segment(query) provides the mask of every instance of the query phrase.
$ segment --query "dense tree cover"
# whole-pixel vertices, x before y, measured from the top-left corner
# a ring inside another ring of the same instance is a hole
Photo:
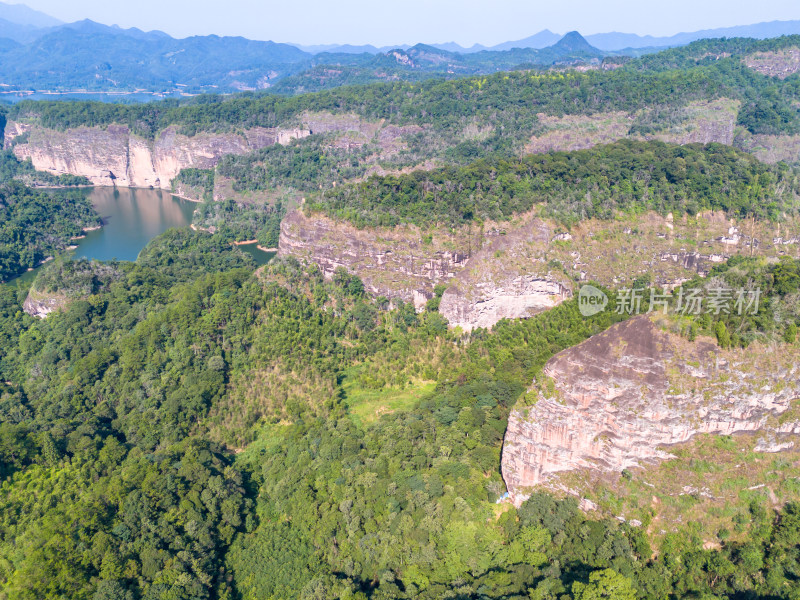
[[[69,244],[71,238],[81,235],[83,228],[97,226],[101,222],[83,192],[49,192],[33,190],[13,181],[0,185],[0,280],[7,280],[41,263],[45,258],[65,249]]]
[[[302,191],[311,191],[330,186],[330,182],[353,179],[363,175],[367,168],[361,162],[374,152],[368,145],[357,151],[333,148],[330,139],[323,135],[315,135],[301,140],[296,140],[287,145],[277,144],[270,146],[251,154],[240,156],[228,155],[222,158],[216,169],[217,175],[232,180],[233,191],[253,191],[260,192],[272,189],[290,188]]]
[[[633,70],[664,71],[687,68],[702,65],[708,66],[718,64],[720,60],[733,57],[737,59],[758,52],[773,52],[800,46],[800,34],[765,39],[747,38],[715,38],[698,40],[684,46],[666,49],[657,53],[648,54],[634,61],[626,61],[626,68]]]
[[[90,185],[90,181],[85,177],[66,174],[56,176],[46,172],[36,170],[29,158],[21,162],[11,149],[0,151],[0,183],[16,179],[23,181],[26,185],[32,185],[56,187],[68,187]]]
[[[738,115],[738,123],[753,133],[775,134],[800,131],[800,117],[796,103],[800,89],[800,78],[795,76],[782,81],[761,75],[746,67],[742,62],[743,58],[758,52],[774,52],[800,46],[800,36],[795,35],[763,40],[744,38],[701,40],[682,47],[670,49],[626,63],[626,69],[634,71],[661,72],[699,68],[717,73],[730,89],[737,91],[736,97],[742,100],[742,107]]]
[[[741,56],[757,50],[775,50],[798,44],[797,35],[773,40],[704,40],[626,62],[624,68],[608,71],[549,73],[522,71],[446,80],[382,83],[363,86],[351,86],[290,97],[273,94],[244,94],[232,97],[202,96],[183,103],[173,100],[135,105],[123,105],[94,102],[23,102],[7,109],[9,118],[38,117],[45,126],[59,128],[117,123],[126,124],[139,133],[151,137],[169,125],[176,125],[184,133],[225,130],[258,126],[272,127],[297,122],[304,111],[329,110],[396,122],[426,124],[444,132],[462,124],[460,119],[471,118],[505,128],[505,137],[514,137],[519,124],[532,125],[536,114],[589,114],[601,111],[633,111],[650,106],[677,106],[693,100],[727,97],[742,100],[745,105],[738,121],[753,133],[796,132],[800,125],[792,99],[797,97],[797,76],[781,82],[754,72],[741,63]]]
[[[42,267],[35,279],[35,284],[31,289],[43,293],[59,292],[69,298],[85,297],[107,290],[110,284],[121,276],[118,262],[102,263],[82,258],[73,260],[60,255],[53,261]]]
[[[205,201],[193,215],[193,225],[210,231],[232,241],[257,240],[262,246],[277,248],[280,231],[280,223],[288,208],[297,202],[292,196],[302,192],[310,192],[329,187],[332,182],[353,179],[364,174],[367,168],[363,161],[373,152],[368,146],[357,151],[331,149],[329,137],[316,135],[301,142],[295,141],[287,145],[276,144],[244,156],[228,155],[223,157],[215,169],[183,169],[173,181],[173,190],[181,190]],[[216,180],[228,183],[239,200],[214,201]]]
[[[555,45],[543,49],[525,48],[515,48],[504,51],[483,51],[465,54],[447,51],[424,44],[419,44],[407,49],[397,49],[389,53],[373,55],[319,54],[315,58],[313,67],[279,80],[269,91],[273,93],[294,94],[318,91],[346,85],[366,84],[391,80],[422,81],[433,78],[451,79],[477,74],[513,70],[544,70],[553,66],[598,64],[606,53],[593,48],[582,38],[572,35]],[[630,50],[631,55],[637,51]]]
[[[193,199],[206,201],[210,201],[214,199],[214,169],[185,168],[180,171],[172,181],[172,191],[178,193],[181,189],[191,194]]]
[[[41,454],[36,464],[9,480],[0,490],[0,552],[4,558],[0,570],[0,597],[37,600],[43,598],[123,600],[138,598],[191,599],[230,597],[221,557],[237,532],[246,528],[243,519],[252,520],[241,474],[230,466],[230,461],[210,446],[191,441],[149,454],[126,448],[107,426],[94,426],[75,433],[67,445],[68,456],[62,456],[47,433],[41,436]]]
[[[200,228],[211,231],[223,238],[230,241],[242,241],[257,240],[260,245],[270,248],[277,248],[280,234],[280,224],[286,213],[287,200],[278,200],[273,203],[251,203],[237,202],[231,199],[219,201],[207,201],[197,208],[193,217],[193,224]]]
[[[0,378],[7,382],[0,396],[0,591],[5,598],[177,599],[322,598],[656,598],[768,596],[794,598],[798,571],[798,509],[791,504],[778,516],[754,502],[750,510],[750,542],[726,544],[721,551],[704,550],[690,531],[666,537],[655,559],[642,529],[582,514],[573,502],[537,493],[519,509],[493,503],[504,490],[499,470],[500,447],[508,412],[551,356],[624,318],[611,308],[586,320],[573,300],[529,320],[500,322],[491,332],[479,330],[466,339],[447,330],[434,302],[420,315],[405,303],[366,298],[362,282],[340,269],[330,281],[317,270],[287,259],[254,273],[252,263],[222,237],[172,230],[150,243],[134,264],[117,264],[118,278],[42,321],[19,312],[23,290],[0,285]],[[399,375],[377,389],[413,390],[418,376],[437,384],[403,408],[366,423],[352,418],[351,405],[362,386],[370,390],[385,371]],[[61,263],[38,287],[48,289],[85,268]],[[230,447],[250,443],[235,459]],[[775,282],[793,278],[772,272]],[[355,386],[346,383],[360,372]]]
[[[682,321],[682,332],[691,339],[701,334],[716,337],[721,347],[744,347],[757,340],[763,342],[781,340],[791,343],[795,342],[800,321],[800,261],[786,256],[773,263],[764,259],[738,255],[713,268],[707,278],[696,278],[683,284],[685,299],[693,293],[706,299],[716,298],[720,300],[707,305],[701,314],[685,315]]]
[[[184,133],[225,130],[258,126],[272,127],[297,121],[304,111],[353,112],[368,118],[387,119],[399,124],[412,122],[432,125],[441,131],[461,125],[462,118],[492,119],[500,118],[510,123],[523,119],[532,124],[537,113],[556,114],[581,114],[612,110],[635,110],[651,104],[675,104],[732,93],[714,72],[689,70],[661,73],[641,73],[618,70],[609,72],[567,73],[502,73],[476,78],[466,78],[449,81],[436,80],[417,84],[401,82],[348,87],[291,97],[266,94],[236,96],[229,98],[214,96],[200,97],[190,104],[168,101],[136,105],[121,105],[96,102],[21,102],[7,109],[8,118],[17,119],[36,116],[44,126],[60,129],[88,125],[126,124],[139,133],[151,137],[169,125],[175,125]],[[506,133],[514,134],[509,126]]]
[[[543,130],[538,115],[586,115],[614,111],[639,113],[628,132],[632,135],[649,135],[683,118],[688,102],[726,98],[741,102],[737,123],[750,133],[783,134],[800,132],[800,77],[791,77],[782,81],[759,74],[742,63],[742,53],[795,43],[794,37],[770,42],[731,40],[702,41],[689,46],[626,62],[623,68],[583,73],[526,71],[420,82],[400,81],[362,86],[351,86],[290,97],[273,93],[249,93],[230,97],[200,96],[184,102],[172,100],[132,105],[91,102],[22,102],[7,109],[8,118],[36,120],[45,126],[60,129],[88,125],[124,124],[149,139],[171,125],[189,136],[204,131],[238,132],[251,127],[299,127],[308,111],[353,115],[401,126],[416,126],[402,136],[402,146],[385,153],[377,139],[356,149],[340,149],[322,134],[284,146],[276,145],[244,157],[225,157],[217,172],[230,181],[235,192],[292,191],[303,194],[360,178],[375,165],[393,171],[435,160],[437,164],[466,165],[480,158],[508,158],[522,154],[531,135]],[[190,170],[178,179],[207,201],[214,193],[208,173]]]
[[[573,33],[547,49],[515,48],[510,50],[455,53],[422,44],[385,53],[307,53],[292,45],[250,40],[238,37],[198,36],[177,40],[160,33],[135,35],[92,23],[80,23],[42,33],[35,41],[23,40],[21,45],[6,39],[0,45],[0,76],[15,89],[26,89],[73,92],[77,89],[91,92],[114,91],[117,101],[163,93],[177,95],[215,90],[228,93],[248,89],[268,89],[282,93],[293,93],[299,88],[332,87],[346,81],[353,83],[392,80],[416,80],[434,77],[453,77],[479,73],[490,73],[526,65],[550,66],[554,64],[597,63],[604,54]],[[104,61],[99,65],[96,59],[101,53]],[[294,81],[284,82],[292,74]]]
[[[418,171],[399,176],[372,177],[365,182],[331,189],[316,197],[309,207],[362,226],[389,226],[408,221],[422,226],[440,223],[456,225],[476,219],[503,219],[541,203],[547,214],[567,224],[588,218],[612,218],[617,211],[697,212],[705,209],[722,210],[738,217],[753,215],[760,218],[777,219],[783,213],[796,211],[798,184],[796,173],[784,166],[768,167],[745,153],[719,144],[678,146],[663,143],[625,140],[616,143],[575,152],[559,152],[512,159],[484,159],[465,167],[446,167],[431,171]]]

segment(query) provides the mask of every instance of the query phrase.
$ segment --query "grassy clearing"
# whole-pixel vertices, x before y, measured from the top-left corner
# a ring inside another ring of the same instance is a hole
[[[417,380],[412,380],[401,388],[395,387],[385,387],[381,389],[365,389],[359,383],[358,378],[361,368],[353,368],[348,370],[342,388],[345,394],[345,402],[355,422],[360,425],[369,424],[378,420],[381,415],[410,409],[421,399],[435,390],[436,383],[431,381]]]

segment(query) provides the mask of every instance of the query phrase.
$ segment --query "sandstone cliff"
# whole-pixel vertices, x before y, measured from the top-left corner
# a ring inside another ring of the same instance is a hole
[[[788,220],[780,224],[733,221],[721,213],[708,212],[692,217],[665,217],[652,213],[612,221],[588,220],[567,231],[553,221],[539,216],[537,208],[510,221],[454,230],[442,227],[423,232],[414,226],[363,230],[321,215],[306,216],[301,209],[288,215],[281,228],[279,254],[317,263],[328,274],[343,266],[363,279],[369,293],[411,301],[420,309],[432,295],[435,284],[447,284],[439,309],[452,325],[468,331],[476,327],[490,328],[502,318],[523,318],[552,307],[571,296],[575,287],[583,281],[595,281],[614,288],[631,284],[638,276],[647,275],[655,285],[674,287],[696,275],[706,275],[714,265],[738,254],[777,257],[787,255],[798,257],[798,224]]]
[[[727,434],[767,429],[773,437],[800,432],[800,422],[780,422],[774,418],[788,410],[800,391],[800,370],[797,350],[790,346],[777,353],[755,345],[745,350],[722,351],[710,340],[693,343],[661,330],[645,314],[623,322],[575,347],[559,353],[548,362],[543,372],[553,385],[541,383],[536,404],[511,411],[502,454],[502,472],[513,501],[518,505],[526,499],[534,486],[547,485],[560,473],[583,469],[619,473],[624,469],[672,457],[660,447],[686,441],[700,433]]]
[[[488,231],[480,235],[484,245],[470,258],[468,267],[456,275],[443,295],[439,310],[448,320],[451,326],[457,326],[467,331],[477,327],[490,328],[503,318],[524,318],[553,307],[572,295],[573,282],[563,270],[547,262],[547,251],[554,234],[555,224],[527,213],[513,223],[491,224]]]
[[[571,281],[559,270],[549,269],[540,255],[532,260],[524,252],[514,263],[504,251],[522,239],[529,241],[529,229],[517,227],[510,232],[493,225],[489,231],[479,231],[469,228],[456,231],[441,227],[426,233],[413,226],[364,230],[319,214],[307,215],[301,209],[290,213],[282,222],[279,246],[279,256],[293,256],[316,264],[329,276],[340,266],[360,276],[370,294],[412,302],[420,310],[433,295],[434,286],[441,283],[450,285],[443,295],[440,312],[455,326],[468,330],[478,327],[490,328],[502,318],[524,318],[556,305],[571,295]],[[537,219],[534,226],[539,228],[540,250],[547,247],[553,227]]]
[[[244,154],[277,143],[283,144],[310,135],[309,129],[252,128],[241,134],[225,133],[200,133],[192,137],[178,134],[173,126],[161,131],[152,142],[133,134],[125,125],[111,125],[105,128],[95,127],[84,127],[62,131],[46,129],[34,124],[9,122],[5,134],[5,148],[12,147],[16,156],[22,160],[30,158],[35,168],[57,175],[68,174],[86,176],[94,185],[130,187],[156,187],[170,190],[172,179],[184,168],[212,168],[225,154]]]
[[[322,215],[306,216],[301,209],[288,214],[281,225],[279,256],[291,256],[316,263],[326,275],[332,275],[336,268],[343,267],[359,275],[368,291],[375,296],[382,295],[392,298],[400,298],[420,308],[433,296],[433,289],[437,283],[448,281],[466,265],[469,240],[464,236],[441,231],[428,237],[416,227],[408,225],[379,231],[361,230],[347,223],[339,222]]]
[[[392,126],[383,120],[371,120],[352,114],[335,114],[323,111],[302,113],[280,127],[267,128],[255,127],[234,133],[218,133],[200,132],[193,136],[181,135],[174,126],[160,131],[152,141],[136,136],[126,125],[110,125],[106,127],[80,127],[62,131],[45,128],[34,119],[19,122],[9,121],[5,129],[4,148],[11,148],[20,160],[30,158],[35,168],[54,174],[68,174],[86,176],[94,185],[130,187],[158,187],[170,190],[172,181],[183,168],[213,168],[225,154],[242,155],[276,144],[283,144],[315,134],[331,134],[331,147],[353,149],[372,144],[378,149],[373,170],[381,170],[376,161],[387,159],[406,147],[403,137],[423,131],[420,126]]]

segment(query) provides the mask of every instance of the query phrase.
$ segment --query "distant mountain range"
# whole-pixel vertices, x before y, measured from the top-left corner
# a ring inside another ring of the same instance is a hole
[[[800,20],[764,22],[756,24],[679,33],[672,36],[657,37],[648,35],[614,32],[593,34],[584,36],[588,43],[599,50],[608,51],[620,51],[630,49],[659,48],[681,46],[701,39],[731,37],[746,37],[763,39],[787,35],[800,34]],[[541,49],[555,44],[563,36],[546,29],[521,40],[504,42],[493,46],[485,46],[478,44],[468,47],[463,47],[454,42],[428,44],[439,49],[463,54],[485,51],[503,51],[518,48],[528,48]],[[359,53],[366,52],[374,54],[382,53],[394,48],[407,49],[410,45],[376,47],[371,45],[354,46],[329,44],[325,45],[309,46],[297,45],[298,48],[310,53],[331,52]]]
[[[576,31],[562,36],[546,29],[527,38],[487,47],[476,45],[466,49],[454,43],[388,46],[384,47],[344,45],[305,46],[211,35],[176,39],[163,32],[109,26],[86,20],[68,24],[22,5],[0,4],[0,99],[15,101],[23,97],[51,97],[70,93],[86,97],[96,94],[114,94],[140,100],[136,95],[178,95],[270,89],[282,93],[313,91],[347,84],[400,79],[413,81],[433,77],[453,77],[515,69],[601,63],[606,57],[616,55],[636,56],[668,46],[684,45],[698,39],[735,36],[764,38],[800,32],[800,21],[775,22],[658,37],[621,33],[603,33],[583,37]]]

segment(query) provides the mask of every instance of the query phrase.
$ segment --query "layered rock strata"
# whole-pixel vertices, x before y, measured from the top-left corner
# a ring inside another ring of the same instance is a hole
[[[337,268],[342,267],[359,275],[368,291],[375,296],[383,295],[391,299],[399,298],[421,309],[432,295],[435,285],[451,279],[466,265],[468,242],[457,235],[445,233],[427,238],[418,228],[409,225],[378,231],[362,230],[346,223],[339,222],[322,215],[305,215],[301,209],[290,213],[281,224],[279,256],[294,256],[302,260],[316,263],[326,275],[331,276]]]
[[[182,169],[191,167],[205,169],[214,167],[223,155],[230,154],[241,155],[275,144],[286,144],[292,140],[307,137],[311,132],[307,129],[282,129],[252,128],[242,134],[224,133],[200,133],[191,137],[179,134],[174,127],[162,130],[152,142],[137,136],[125,125],[110,125],[106,128],[84,127],[62,131],[49,130],[23,123],[8,123],[5,136],[5,147],[13,147],[14,154],[21,160],[30,159],[36,169],[57,175],[66,174],[85,176],[93,185],[129,187],[151,187],[170,189],[172,181]]]
[[[776,417],[787,411],[798,397],[800,374],[795,351],[775,353],[754,345],[745,350],[723,351],[710,341],[691,343],[678,336],[661,331],[646,314],[623,322],[552,358],[543,370],[551,385],[541,382],[536,404],[511,411],[502,454],[502,472],[513,501],[519,506],[535,487],[552,481],[559,473],[583,469],[613,472],[672,457],[662,447],[683,442],[700,433],[727,434],[764,430],[775,436],[800,432],[800,422],[781,423]]]
[[[307,215],[301,210],[288,214],[280,231],[280,254],[314,262],[327,274],[342,266],[363,279],[370,293],[411,301],[419,308],[432,296],[435,284],[447,284],[439,309],[452,325],[468,331],[477,327],[491,327],[501,318],[523,318],[552,307],[570,297],[582,281],[595,281],[612,288],[629,286],[637,277],[646,276],[655,285],[672,288],[698,274],[705,277],[713,266],[737,254],[771,257],[798,256],[800,240],[797,223],[789,220],[779,224],[768,223],[734,222],[721,213],[707,212],[690,218],[650,213],[612,221],[587,220],[567,231],[553,221],[537,216],[537,208],[503,223],[488,223],[455,231],[441,226],[424,232],[413,226],[361,229],[319,214]]]

